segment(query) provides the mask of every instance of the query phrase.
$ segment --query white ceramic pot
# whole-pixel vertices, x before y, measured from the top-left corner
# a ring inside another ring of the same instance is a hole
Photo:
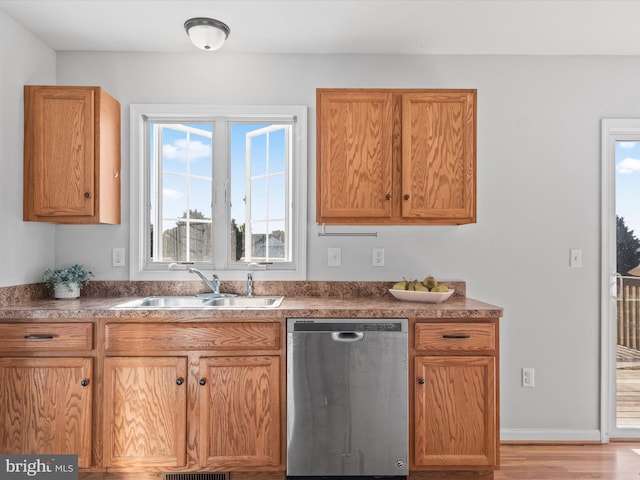
[[[77,299],[80,295],[80,285],[77,283],[73,283],[68,285],[63,284],[55,285],[54,288],[54,294],[55,298],[60,299]]]

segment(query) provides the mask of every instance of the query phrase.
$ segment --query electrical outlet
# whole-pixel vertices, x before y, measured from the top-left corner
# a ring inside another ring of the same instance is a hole
[[[371,251],[371,266],[374,267],[383,267],[384,265],[384,248],[372,248]]]
[[[125,248],[113,248],[112,251],[112,266],[115,267],[124,267],[125,265]]]
[[[341,265],[341,248],[335,247],[332,247],[328,248],[328,266],[331,267],[340,267]]]
[[[530,367],[523,367],[521,373],[522,387],[529,388],[535,387],[535,372],[534,368]]]

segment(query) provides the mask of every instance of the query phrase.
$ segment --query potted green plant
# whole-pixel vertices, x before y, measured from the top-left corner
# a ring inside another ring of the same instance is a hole
[[[83,265],[77,264],[67,268],[48,269],[44,272],[43,279],[46,285],[54,290],[54,294],[55,298],[62,298],[71,299],[79,297],[81,288],[85,286],[93,276],[92,272],[86,269]]]

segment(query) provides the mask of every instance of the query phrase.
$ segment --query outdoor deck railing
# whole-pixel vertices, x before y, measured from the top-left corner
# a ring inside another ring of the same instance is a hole
[[[618,286],[617,317],[617,343],[627,347],[640,350],[640,282],[638,277],[628,277],[618,277],[621,281]]]

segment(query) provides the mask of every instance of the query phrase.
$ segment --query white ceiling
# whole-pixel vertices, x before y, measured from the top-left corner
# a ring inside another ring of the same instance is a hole
[[[221,51],[226,53],[349,54],[353,53],[424,54],[635,55],[640,55],[640,0],[0,0],[0,8],[57,51],[77,50],[96,51],[198,52],[190,43],[183,28],[184,21],[192,17],[202,16],[215,18],[229,25],[232,33]]]

